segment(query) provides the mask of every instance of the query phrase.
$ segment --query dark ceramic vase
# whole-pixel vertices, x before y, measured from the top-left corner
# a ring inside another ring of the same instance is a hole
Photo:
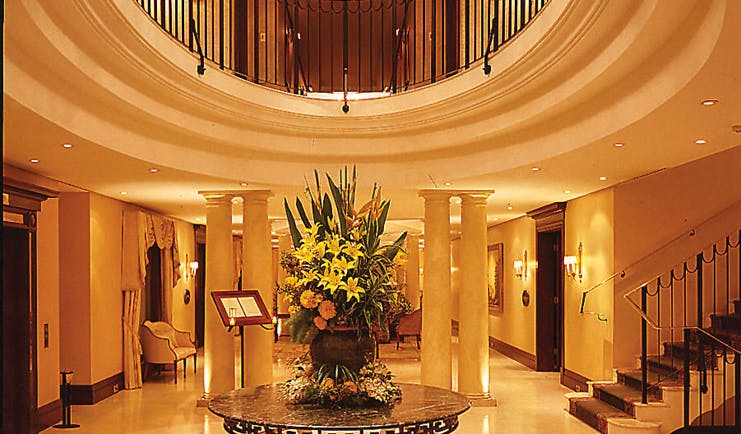
[[[325,330],[320,332],[312,341],[310,345],[310,353],[315,370],[324,365],[343,365],[356,373],[363,366],[368,363],[375,361],[375,342],[373,337],[364,334],[359,337],[357,331],[353,329],[345,330],[339,330],[335,329],[334,331]]]

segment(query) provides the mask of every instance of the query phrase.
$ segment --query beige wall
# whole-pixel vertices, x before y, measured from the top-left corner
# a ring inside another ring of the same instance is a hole
[[[460,321],[460,316],[459,311],[460,303],[459,301],[460,297],[461,283],[462,277],[460,272],[461,264],[461,237],[452,240],[451,243],[451,317],[453,320]]]
[[[90,289],[91,307],[90,342],[92,359],[91,383],[95,383],[123,371],[122,354],[123,337],[122,328],[123,297],[121,287],[122,218],[126,204],[91,192],[90,197]]]
[[[49,199],[42,203],[41,212],[38,213],[37,230],[37,344],[38,351],[37,358],[38,389],[37,402],[39,407],[59,398],[60,344],[59,270],[59,199]],[[44,348],[44,324],[48,324],[49,338],[49,348]]]
[[[59,197],[59,270],[60,352],[60,369],[72,369],[75,373],[71,381],[75,384],[91,384],[91,341],[90,252],[90,195],[86,193],[61,193]]]
[[[741,199],[741,145],[729,150],[677,167],[615,186],[614,202],[615,218],[615,269],[619,270],[630,267],[651,253],[737,202]],[[636,314],[623,299],[623,294],[636,286],[631,282],[649,280],[700,250],[689,239],[685,242],[676,243],[665,257],[669,260],[659,268],[640,266],[632,267],[637,275],[631,276],[630,282],[616,282],[615,320],[620,326],[615,328],[615,341],[620,343],[615,355],[615,366],[632,366],[636,354],[640,353],[640,324]],[[713,223],[727,228],[729,234],[739,227],[732,214],[726,221]],[[701,248],[711,244],[715,238],[700,241]],[[706,234],[698,233],[696,239]]]
[[[603,314],[608,318],[607,322],[600,321],[593,315],[579,313],[582,292],[613,274],[614,260],[614,197],[612,189],[606,189],[568,202],[565,216],[564,255],[576,255],[579,243],[583,243],[583,283],[566,277],[564,291],[564,368],[593,380],[608,380],[612,378],[613,359],[613,327],[617,327],[613,313],[613,291],[612,282],[608,283],[588,295],[584,310]]]
[[[497,339],[531,354],[535,354],[535,306],[537,302],[535,289],[536,285],[535,272],[535,221],[528,217],[521,217],[514,220],[488,228],[488,245],[503,243],[504,278],[503,305],[503,314],[489,316],[489,335]],[[522,259],[525,249],[528,253],[528,281],[523,281],[514,276],[513,260]],[[531,299],[530,305],[526,307],[521,304],[521,294],[525,288],[530,293]]]

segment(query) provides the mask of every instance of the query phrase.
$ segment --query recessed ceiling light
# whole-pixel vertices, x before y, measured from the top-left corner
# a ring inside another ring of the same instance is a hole
[[[537,167],[532,167],[531,170],[535,172],[542,170],[540,168],[536,166]]]
[[[701,145],[702,144],[706,144],[707,142],[707,140],[705,139],[697,139],[696,141],[695,139],[695,144]]]
[[[124,195],[124,196],[128,194],[127,191],[122,191],[121,190],[120,195]]]
[[[600,179],[599,180],[603,181],[607,180],[607,177],[606,176],[602,176],[598,178]]]
[[[446,182],[443,184],[447,187],[449,187],[453,184],[450,182]]]
[[[159,169],[157,168],[151,168],[148,170],[152,173],[158,173],[159,171]]]
[[[62,147],[66,149],[70,149],[73,148],[74,145],[70,143],[64,143],[63,142]]]
[[[512,210],[513,208],[511,204],[512,203],[508,203],[507,208],[508,210]]]
[[[704,106],[712,106],[718,103],[720,101],[716,99],[706,99],[700,102]]]
[[[35,164],[39,163],[40,161],[39,159],[33,158],[29,160],[30,163]]]
[[[245,187],[249,184],[246,182],[242,182],[241,181],[240,186]]]
[[[493,221],[497,221],[500,219],[498,217],[494,217],[493,220]]]
[[[567,189],[563,191],[563,193],[568,194],[572,193],[571,192],[571,191]]]
[[[613,146],[617,148],[620,148],[624,146],[624,143],[620,142],[615,142]]]

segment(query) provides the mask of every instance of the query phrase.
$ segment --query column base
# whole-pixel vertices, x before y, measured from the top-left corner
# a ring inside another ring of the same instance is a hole
[[[486,393],[463,393],[471,402],[472,407],[496,407],[497,403],[496,399],[492,398],[488,392]]]
[[[212,396],[208,393],[204,393],[200,398],[196,400],[196,407],[200,408],[201,407],[207,407],[210,400],[211,400]]]

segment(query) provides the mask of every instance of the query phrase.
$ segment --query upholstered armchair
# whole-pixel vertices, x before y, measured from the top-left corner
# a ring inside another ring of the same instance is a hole
[[[396,332],[397,338],[397,350],[399,349],[399,345],[403,340],[404,336],[416,336],[417,348],[420,349],[421,330],[422,318],[421,309],[417,309],[411,313],[400,317]]]
[[[197,369],[197,360],[196,347],[188,332],[180,331],[176,329],[169,324],[164,322],[153,322],[146,320],[140,328],[140,336],[142,345],[144,361],[144,377],[145,379],[150,365],[157,365],[172,364],[174,368],[175,385],[177,384],[178,362],[182,360],[184,369],[184,379],[187,375],[187,358],[193,355],[194,369],[194,374]]]

